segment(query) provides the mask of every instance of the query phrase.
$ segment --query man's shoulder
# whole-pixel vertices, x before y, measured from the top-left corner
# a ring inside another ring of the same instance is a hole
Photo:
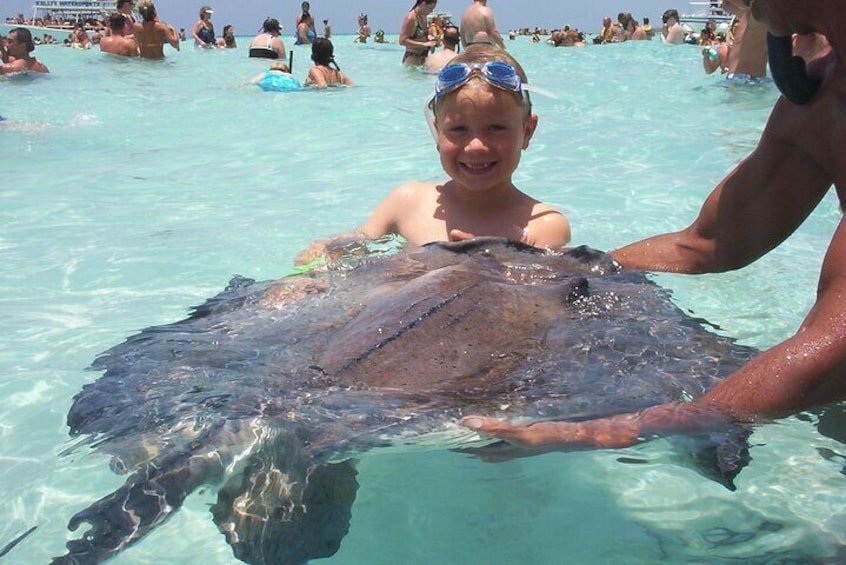
[[[472,17],[476,17],[476,16],[482,8],[480,5],[474,2],[469,5],[464,11],[462,15],[462,20],[466,18]]]

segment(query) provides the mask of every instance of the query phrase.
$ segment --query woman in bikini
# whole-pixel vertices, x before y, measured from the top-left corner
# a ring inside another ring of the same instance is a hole
[[[135,38],[139,48],[140,57],[150,59],[164,59],[164,52],[163,47],[164,43],[168,43],[178,51],[180,47],[178,36],[174,27],[158,20],[155,6],[152,1],[147,0],[138,4],[138,11],[142,18],[142,23],[135,23],[133,27]]]
[[[403,56],[403,63],[407,66],[422,66],[430,49],[436,47],[436,41],[429,39],[428,34],[427,16],[432,13],[437,4],[437,0],[416,0],[415,4],[405,17],[400,29],[399,44],[404,46],[406,50]]]
[[[312,58],[314,65],[310,70],[305,82],[305,86],[310,86],[320,88],[331,86],[353,86],[353,81],[341,71],[334,59],[334,46],[330,40],[323,38],[317,38],[312,44]]]

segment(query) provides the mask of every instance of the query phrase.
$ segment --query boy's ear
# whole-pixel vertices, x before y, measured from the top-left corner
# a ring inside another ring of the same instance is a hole
[[[538,124],[538,116],[535,114],[531,114],[525,119],[524,126],[524,139],[522,149],[525,150],[527,149]]]

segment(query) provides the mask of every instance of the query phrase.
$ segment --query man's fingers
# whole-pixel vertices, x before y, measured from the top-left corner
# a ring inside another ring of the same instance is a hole
[[[475,416],[468,416],[460,420],[460,424],[476,431],[501,439],[517,443],[524,443],[522,436],[524,435],[525,428],[518,426],[514,426],[506,421],[495,418]]]
[[[450,241],[462,241],[472,239],[476,236],[474,234],[457,229],[453,229],[449,231],[449,237]]]

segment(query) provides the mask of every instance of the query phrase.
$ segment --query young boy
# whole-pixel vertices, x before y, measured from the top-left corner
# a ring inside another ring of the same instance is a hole
[[[560,211],[521,192],[512,182],[512,175],[517,168],[523,150],[527,149],[539,119],[531,111],[531,103],[525,88],[526,76],[519,64],[505,50],[478,43],[467,48],[440,72],[434,97],[430,103],[437,146],[442,166],[450,179],[442,183],[408,182],[394,189],[375,209],[368,220],[355,231],[356,236],[375,239],[388,234],[397,234],[416,245],[437,241],[464,239],[476,236],[502,236],[543,248],[558,248],[570,242],[570,227],[567,218]],[[299,264],[314,258],[320,251],[320,243],[298,257]]]
[[[302,90],[303,87],[297,79],[291,75],[289,67],[285,62],[275,61],[270,66],[269,70],[254,77],[251,82],[258,85],[262,90],[267,91],[288,92]]]

